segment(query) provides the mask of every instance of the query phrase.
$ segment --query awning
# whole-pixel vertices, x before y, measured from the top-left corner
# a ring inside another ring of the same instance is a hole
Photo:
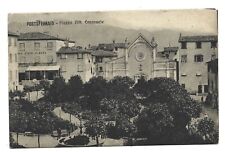
[[[28,71],[58,71],[60,68],[60,66],[58,65],[54,66],[30,66],[25,70]]]

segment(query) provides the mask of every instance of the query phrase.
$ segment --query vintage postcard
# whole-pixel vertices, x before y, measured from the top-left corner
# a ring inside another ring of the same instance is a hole
[[[80,12],[9,14],[8,19],[8,37],[9,109],[9,124],[10,148],[73,147],[110,146],[166,145],[213,144],[217,144],[219,139],[218,104],[218,32],[217,9],[191,9],[189,10],[162,10],[94,12]]]

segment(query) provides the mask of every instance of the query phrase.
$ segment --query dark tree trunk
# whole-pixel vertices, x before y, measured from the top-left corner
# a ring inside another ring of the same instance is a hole
[[[37,95],[36,100],[38,100],[38,92],[37,90]]]
[[[17,131],[16,136],[16,143],[18,146],[18,137],[19,133]]]
[[[40,148],[40,135],[38,133],[38,148]]]
[[[30,102],[30,93],[28,91],[28,99]]]
[[[96,139],[96,143],[98,147],[99,145],[99,139],[97,134]]]

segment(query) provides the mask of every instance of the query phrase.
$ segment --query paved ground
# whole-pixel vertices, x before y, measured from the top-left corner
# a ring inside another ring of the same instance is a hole
[[[107,138],[103,139],[99,138],[99,143],[103,143],[103,146],[122,146],[123,144],[123,139],[119,139],[117,140],[109,138]],[[70,114],[64,112],[61,108],[62,107],[59,107],[55,108],[53,112],[59,117],[65,120],[70,120]],[[72,115],[71,116],[71,123],[76,124],[74,125],[79,126],[80,124],[80,120],[76,117]],[[79,128],[77,129],[73,132],[72,132],[70,136],[76,135],[76,136],[80,134],[80,130]],[[92,145],[96,144],[96,140],[92,140],[90,137],[90,143],[87,145]],[[82,123],[83,126],[84,124],[85,120],[83,120]],[[83,128],[83,133],[85,130],[85,128]]]
[[[37,135],[31,136],[25,136],[22,134],[20,134],[19,137],[19,144],[24,146],[30,148],[38,147],[38,139]],[[40,135],[40,147],[45,148],[56,147],[58,144],[57,138],[53,137],[50,135]],[[99,143],[104,143],[103,146],[122,146],[123,144],[123,139],[121,139],[117,140],[108,138],[103,139],[99,138]],[[58,107],[53,110],[53,111],[57,116],[65,120],[70,120],[70,114],[66,113],[60,109],[62,108],[60,107]],[[71,123],[76,124],[74,125],[79,126],[80,124],[80,120],[74,116],[72,114],[71,117]],[[72,136],[80,134],[80,130],[79,128],[70,134]],[[92,140],[90,137],[90,141],[89,145],[91,145],[96,144],[96,140]],[[12,136],[15,141],[16,141],[16,133],[12,133]],[[84,122],[83,120],[82,123]],[[83,132],[85,129],[84,127],[84,129]]]
[[[57,116],[65,120],[66,120],[70,121],[70,114],[69,113],[65,113],[61,108],[62,107],[56,107],[53,111],[55,114]],[[71,123],[76,124],[74,125],[79,126],[80,124],[80,120],[76,117],[72,115],[71,114]],[[83,122],[82,123],[83,125]]]
[[[21,134],[20,133],[18,137],[19,143],[19,144],[29,148],[33,148],[38,147],[38,138],[35,134],[35,136],[25,136]],[[49,135],[40,135],[40,147],[44,148],[48,148],[57,146],[58,144],[58,143],[57,139],[52,137]],[[15,141],[16,141],[16,133],[12,133],[12,136]]]
[[[216,128],[218,129],[219,125],[218,110],[216,109],[211,108],[210,106],[206,106],[201,100],[201,96],[191,95],[191,97],[197,101],[202,104],[202,112],[201,116],[204,116],[205,114],[209,115],[207,116],[212,119],[215,123]],[[203,101],[205,101],[206,97],[205,95],[203,98]]]

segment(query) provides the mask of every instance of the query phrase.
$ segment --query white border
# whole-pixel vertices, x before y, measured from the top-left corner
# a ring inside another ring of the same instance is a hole
[[[223,28],[225,27],[224,22],[224,14],[225,6],[222,1],[200,0],[156,0],[152,1],[148,0],[81,0],[11,0],[1,1],[0,10],[0,52],[1,50],[0,59],[0,95],[1,99],[0,104],[1,108],[0,113],[1,118],[0,131],[0,150],[5,152],[10,151],[8,144],[8,69],[7,38],[7,14],[12,12],[16,13],[31,12],[63,12],[86,11],[98,11],[121,10],[128,10],[171,9],[182,9],[205,8],[217,8],[219,11],[219,82],[220,92],[219,96],[220,118],[220,140],[218,145],[203,145],[181,146],[152,146],[122,147],[118,147],[84,148],[71,148],[29,149],[18,149],[18,151],[52,151],[57,152],[62,151],[66,152],[75,151],[75,150],[80,152],[87,151],[91,152],[94,151],[107,151],[111,152],[116,151],[128,151],[132,152],[137,151],[159,151],[164,152],[173,151],[199,151],[197,152],[205,151],[223,151],[224,145],[224,135],[225,131],[224,118],[225,117],[224,112],[224,89],[223,84],[225,85],[224,78],[223,80],[224,72],[224,61],[225,56],[224,51],[225,51],[224,44],[224,32]]]

